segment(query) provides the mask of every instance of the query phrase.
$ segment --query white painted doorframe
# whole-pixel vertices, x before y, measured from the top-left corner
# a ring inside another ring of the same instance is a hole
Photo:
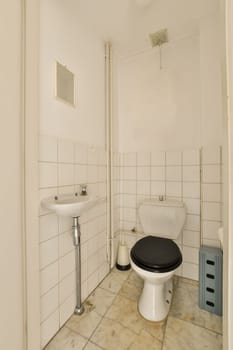
[[[40,14],[39,0],[21,0],[22,11],[21,15],[22,21],[22,85],[22,126],[21,130],[22,136],[22,162],[23,182],[22,186],[23,190],[22,197],[23,235],[22,233],[24,259],[23,263],[24,275],[24,298],[25,340],[25,350],[40,350],[40,291],[39,278],[38,219],[38,136],[39,114],[39,12]]]
[[[233,5],[232,0],[226,0],[225,6],[226,20],[226,41],[227,75],[227,110],[228,108],[227,125],[228,138],[227,147],[227,172],[226,181],[227,179],[226,187],[227,191],[226,195],[226,199],[228,203],[228,215],[226,225],[224,246],[225,278],[225,286],[224,290],[225,296],[225,302],[224,309],[225,313],[224,320],[225,325],[224,330],[225,331],[224,338],[224,350],[229,350],[233,349],[233,335],[232,331],[233,327],[233,239],[232,235],[233,231]]]
[[[22,45],[22,66],[23,70],[22,87],[24,92],[22,96],[23,131],[24,136],[23,140],[24,162],[24,199],[23,203],[24,230],[23,241],[25,257],[24,263],[25,277],[25,308],[26,330],[25,334],[26,340],[26,350],[40,350],[40,304],[39,281],[39,262],[38,239],[38,137],[39,111],[39,6],[39,0],[22,0],[22,36],[24,39]],[[226,327],[224,337],[224,350],[228,350],[233,349],[233,336],[232,332],[233,322],[233,299],[231,296],[233,289],[233,241],[232,237],[233,227],[233,221],[231,217],[233,206],[233,136],[233,6],[231,0],[226,0],[226,8],[227,60],[228,94],[228,153],[229,170],[228,174],[229,212],[229,232],[228,243],[226,239],[224,250],[228,252],[227,264],[228,270],[226,288],[227,286],[227,298],[225,302],[226,318]]]

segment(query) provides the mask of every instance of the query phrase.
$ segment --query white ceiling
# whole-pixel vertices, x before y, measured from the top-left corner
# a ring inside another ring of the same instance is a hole
[[[219,0],[77,0],[79,13],[92,29],[105,40],[110,40],[121,54],[127,54],[150,47],[150,43],[148,34],[164,28],[168,28],[169,40],[171,41],[184,36],[189,35],[198,31],[198,24],[200,19],[217,10],[219,6]]]

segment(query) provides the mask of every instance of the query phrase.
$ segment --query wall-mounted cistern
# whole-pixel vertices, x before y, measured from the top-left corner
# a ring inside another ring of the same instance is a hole
[[[73,242],[75,249],[75,256],[76,278],[76,301],[75,314],[80,315],[84,312],[84,308],[81,302],[81,249],[80,240],[81,234],[79,222],[79,218],[81,214],[95,205],[98,201],[98,197],[94,196],[87,195],[87,185],[80,185],[80,194],[77,193],[73,194],[67,194],[59,196],[51,197],[42,200],[42,206],[47,209],[54,211],[57,215],[64,216],[72,217],[73,219],[72,231],[73,235]]]

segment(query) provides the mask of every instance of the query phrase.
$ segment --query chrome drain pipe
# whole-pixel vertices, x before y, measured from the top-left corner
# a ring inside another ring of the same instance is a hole
[[[79,217],[73,217],[72,234],[73,232],[73,242],[75,249],[75,257],[76,277],[76,305],[74,313],[78,315],[81,315],[84,311],[84,307],[81,302],[81,253],[80,234],[81,236],[79,221]]]

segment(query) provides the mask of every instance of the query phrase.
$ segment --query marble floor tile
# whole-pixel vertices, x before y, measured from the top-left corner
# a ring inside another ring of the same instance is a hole
[[[218,334],[201,327],[195,325],[185,321],[177,319],[173,317],[168,317],[167,325],[164,339],[163,350],[198,350],[205,349],[214,350],[218,350],[222,349],[222,336]]]
[[[137,350],[201,350],[203,349],[218,350],[222,349],[222,318],[198,308],[198,282],[178,277],[174,277],[174,291],[173,300],[169,314],[168,319],[162,322],[151,322],[144,319],[138,311],[138,302],[143,286],[143,282],[139,276],[133,271],[122,272],[114,269],[104,280],[101,284],[89,297],[85,303],[85,312],[82,316],[73,315],[45,349],[50,350]]]
[[[80,316],[78,315],[74,315],[70,318],[66,324],[67,327],[73,331],[78,333],[83,336],[87,338],[89,338],[97,326],[100,322],[102,318],[100,315],[93,310],[89,310],[86,308],[84,313]]]
[[[93,344],[93,343],[89,341],[84,348],[84,350],[100,350],[103,348],[101,348],[95,344]]]
[[[114,293],[109,291],[102,288],[97,288],[90,296],[87,300],[86,305],[97,312],[100,316],[104,316],[104,315],[108,309],[111,305],[113,301],[116,296]]]
[[[143,279],[142,279],[133,271],[131,271],[127,280],[131,283],[135,285],[137,287],[141,289],[143,288],[143,283],[144,285]]]
[[[140,350],[144,349],[153,350],[162,350],[162,342],[156,339],[146,331],[142,330],[139,335],[136,336],[133,342],[129,347],[128,349],[131,350]]]
[[[128,280],[126,280],[123,284],[119,292],[119,294],[133,300],[138,301],[142,291],[142,286],[140,287],[137,286]]]
[[[135,333],[120,324],[120,323],[104,318],[100,324],[95,331],[91,338],[93,342],[101,347],[106,350],[124,350],[129,349],[129,346],[134,342],[136,335]]]
[[[128,278],[129,274],[129,272],[127,271],[119,271],[115,269],[103,280],[103,281],[100,285],[100,287],[116,294],[119,292],[124,281]]]
[[[138,334],[143,330],[148,331],[146,332],[159,340],[162,340],[164,332],[166,321],[162,322],[151,322],[144,319],[139,313],[137,307],[137,302],[124,297],[120,295],[118,295],[109,309],[106,314],[105,317],[118,322],[132,331]]]
[[[46,347],[45,350],[79,350],[83,349],[86,343],[87,343],[87,339],[86,339],[80,335],[75,332],[72,331],[66,327],[63,327],[59,332]]]
[[[170,315],[183,320],[191,322],[195,324],[216,332],[222,334],[222,318],[199,308],[198,303],[198,284],[191,280],[179,279],[178,286],[174,292],[173,299],[170,311]]]

